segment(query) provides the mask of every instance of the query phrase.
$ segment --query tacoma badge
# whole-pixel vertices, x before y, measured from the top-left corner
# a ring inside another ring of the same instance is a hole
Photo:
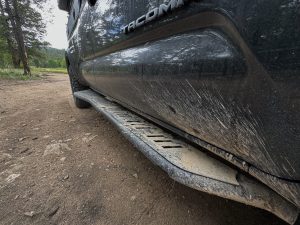
[[[182,7],[184,4],[184,0],[172,0],[167,4],[162,4],[158,7],[155,8],[151,10],[146,14],[143,15],[137,19],[138,20],[133,21],[121,29],[124,34],[126,34],[133,31],[137,28],[142,26],[147,23],[152,21],[168,13],[173,11],[178,8]]]

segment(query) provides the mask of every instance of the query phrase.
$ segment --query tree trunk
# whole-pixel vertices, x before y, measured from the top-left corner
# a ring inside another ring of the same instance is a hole
[[[13,5],[12,9],[10,3],[9,5],[9,0],[5,0],[5,4],[7,13],[11,22],[12,27],[15,38],[17,42],[18,46],[19,55],[23,65],[24,71],[24,75],[31,75],[30,67],[29,66],[28,61],[28,57],[27,52],[24,41],[24,37],[23,32],[21,26],[20,16],[19,16],[17,0],[12,0],[12,5]],[[12,10],[13,7],[13,12]],[[14,10],[14,15],[13,13]]]
[[[12,45],[12,47],[10,51],[12,59],[12,61],[14,68],[20,68],[21,61],[18,53],[18,49],[17,51]]]
[[[13,43],[10,37],[8,35],[7,38],[7,42],[10,54],[11,54],[11,57],[14,68],[20,68],[20,61],[17,50],[14,48]]]

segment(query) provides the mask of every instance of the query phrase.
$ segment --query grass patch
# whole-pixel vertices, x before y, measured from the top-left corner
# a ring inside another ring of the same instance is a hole
[[[54,73],[67,74],[67,69],[65,68],[39,68],[31,67],[32,76],[23,75],[23,69],[2,68],[0,68],[0,79],[22,80],[32,80],[42,78],[40,77],[44,74]]]
[[[0,79],[4,79],[21,80],[27,80],[38,79],[39,76],[36,74],[32,74],[32,76],[23,75],[23,69],[12,69],[9,68],[5,69],[0,69]]]
[[[31,67],[32,73],[58,73],[67,74],[67,69],[65,68],[43,68]]]

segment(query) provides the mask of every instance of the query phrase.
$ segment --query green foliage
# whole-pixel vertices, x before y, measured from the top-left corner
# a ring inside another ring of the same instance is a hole
[[[0,50],[1,48],[0,53],[0,67],[7,67],[11,65],[12,64],[11,60],[11,56],[9,52],[8,52],[6,40],[1,38],[1,35],[0,38]],[[1,30],[0,28],[0,32],[1,34]]]
[[[46,48],[42,49],[40,53],[41,53],[40,57],[34,57],[31,61],[31,65],[36,66],[34,67],[53,68],[66,68],[65,57],[65,51],[63,50],[52,48],[48,47],[50,48]]]
[[[38,56],[35,56],[30,59],[30,65],[37,68],[58,68],[58,71],[62,70],[63,67],[63,71],[66,71],[65,55],[65,51],[63,50],[52,48],[44,48],[39,51],[39,52]],[[0,68],[8,68],[13,67],[10,53],[5,49],[7,49],[6,40],[4,40],[0,38]]]
[[[5,35],[5,30],[4,23],[6,18],[1,14],[0,15],[0,67],[5,67],[12,63],[11,62],[10,53],[8,51],[7,41]]]
[[[28,54],[28,59],[32,59],[35,57],[42,57],[42,49],[49,46],[49,43],[44,41],[44,38],[46,34],[46,22],[43,17],[40,10],[38,10],[37,6],[34,1],[16,0],[18,4],[18,12],[21,17],[20,19],[22,28],[22,32],[24,36],[24,43],[26,47]],[[40,7],[42,7],[41,3],[46,1],[39,1]]]

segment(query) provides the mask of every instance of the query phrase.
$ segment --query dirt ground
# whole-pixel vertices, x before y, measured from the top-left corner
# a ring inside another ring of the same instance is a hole
[[[187,225],[191,224],[206,225],[285,225],[282,221],[267,212],[193,190],[173,181],[159,168],[154,165],[148,160],[136,149],[102,116],[93,109],[80,110],[76,108],[73,103],[67,76],[52,74],[41,80],[29,81],[6,81],[0,80],[0,225],[7,225],[35,224],[39,225],[58,224],[70,225],[141,224]]]

